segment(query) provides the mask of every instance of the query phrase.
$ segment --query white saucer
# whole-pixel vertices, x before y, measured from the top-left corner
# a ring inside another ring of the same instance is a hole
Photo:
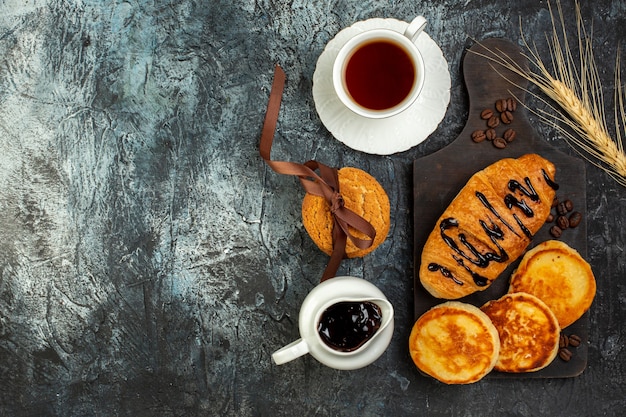
[[[386,28],[403,32],[409,24],[401,20],[376,18],[359,22],[339,32],[327,45],[318,59],[313,78],[313,96],[316,109],[322,122],[335,138],[353,149],[372,154],[387,155],[407,150],[425,140],[437,127],[445,115],[450,99],[451,81],[447,63],[439,46],[424,31],[418,38],[417,45],[424,58],[426,70],[426,78],[422,92],[414,104],[401,114],[384,119],[368,119],[358,115],[343,105],[334,91],[332,72],[334,61],[341,47],[354,35],[364,31],[379,28]]]

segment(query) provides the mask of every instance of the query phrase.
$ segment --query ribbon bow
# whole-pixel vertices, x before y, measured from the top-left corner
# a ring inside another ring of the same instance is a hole
[[[334,277],[341,261],[345,256],[345,246],[348,238],[358,248],[365,249],[371,246],[376,235],[376,231],[370,223],[351,210],[345,207],[344,200],[340,193],[338,176],[336,168],[331,168],[319,162],[311,160],[303,164],[283,161],[272,161],[270,155],[283,93],[286,76],[281,67],[276,64],[274,78],[265,117],[260,144],[260,154],[267,164],[277,173],[297,176],[306,192],[323,197],[328,202],[333,219],[333,232],[332,236],[333,246],[331,257],[322,277],[321,281]],[[370,239],[363,239],[359,238],[351,232],[351,228],[366,235]],[[319,171],[319,176],[315,171]]]

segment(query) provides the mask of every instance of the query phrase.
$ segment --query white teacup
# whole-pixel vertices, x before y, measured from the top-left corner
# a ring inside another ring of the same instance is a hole
[[[389,117],[399,114],[413,104],[421,92],[425,78],[425,67],[423,58],[416,44],[417,39],[426,25],[425,17],[418,16],[409,25],[404,33],[385,28],[368,30],[359,34],[348,40],[338,53],[333,68],[333,85],[336,93],[344,105],[355,113],[363,117],[376,119]]]
[[[332,368],[345,370],[361,368],[370,364],[383,354],[390,342],[393,332],[394,323],[393,318],[394,313],[392,305],[378,288],[369,282],[360,278],[344,276],[332,278],[323,282],[314,288],[307,296],[303,302],[299,315],[299,329],[301,338],[287,345],[273,353],[272,358],[276,364],[280,365],[309,353],[320,362]],[[350,351],[338,350],[328,345],[323,339],[318,330],[318,326],[323,315],[330,307],[342,302],[355,303],[372,303],[379,307],[381,316],[380,325],[377,331],[357,348]]]

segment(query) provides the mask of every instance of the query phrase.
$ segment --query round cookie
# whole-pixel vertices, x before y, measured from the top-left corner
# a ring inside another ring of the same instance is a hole
[[[376,229],[376,236],[371,247],[364,249],[359,249],[348,239],[346,245],[346,256],[350,258],[361,257],[371,252],[386,239],[390,225],[390,204],[387,194],[375,178],[360,169],[345,166],[338,171],[339,187],[346,207],[365,219]],[[331,255],[333,247],[332,237],[333,221],[329,203],[322,197],[307,193],[303,199],[302,208],[302,220],[306,230],[316,245],[326,254]],[[354,230],[350,231],[358,238],[367,239],[367,236]]]

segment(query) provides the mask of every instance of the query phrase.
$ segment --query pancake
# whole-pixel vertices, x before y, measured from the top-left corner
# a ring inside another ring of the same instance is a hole
[[[416,366],[424,373],[446,384],[468,384],[478,381],[492,370],[498,358],[500,343],[498,333],[488,316],[475,306],[455,301],[449,301],[432,308],[421,316],[413,326],[409,339],[409,348],[411,357]]]
[[[575,322],[590,308],[596,292],[596,281],[590,266],[580,255],[577,251],[563,242],[555,240],[549,240],[540,244],[525,254],[519,266],[512,276],[510,282],[509,293],[524,292],[537,296],[550,308],[557,318],[561,328],[565,328]]]
[[[504,295],[501,299],[489,301],[480,309],[487,314],[498,331],[501,345],[499,356],[494,368],[499,371],[512,373],[531,372],[542,369],[551,363],[557,355],[559,346],[560,328],[556,317],[544,302],[532,295],[524,293],[513,293]]]

